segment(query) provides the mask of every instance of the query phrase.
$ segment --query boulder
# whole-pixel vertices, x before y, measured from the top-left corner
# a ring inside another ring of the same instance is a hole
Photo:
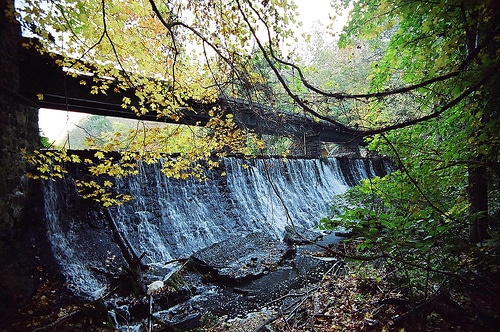
[[[295,228],[291,226],[286,226],[284,235],[283,240],[286,244],[291,245],[299,245],[304,244],[313,243],[317,241],[322,238],[323,234],[321,232],[309,230],[304,228],[298,227]]]
[[[193,267],[204,275],[206,281],[227,284],[235,284],[257,278],[265,274],[279,264],[290,249],[286,244],[273,238],[267,234],[258,232],[254,232],[242,237],[233,237],[223,241],[216,243],[193,254],[190,259]]]

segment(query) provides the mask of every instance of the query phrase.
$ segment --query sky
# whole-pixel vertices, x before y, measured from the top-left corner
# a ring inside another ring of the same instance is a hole
[[[67,132],[75,127],[79,120],[88,115],[87,114],[46,109],[43,108],[39,110],[39,127],[42,133],[42,135],[48,137],[50,142],[55,142],[63,139],[67,136]]]
[[[66,139],[68,131],[76,127],[75,126],[79,120],[88,115],[88,114],[60,111],[45,109],[40,109],[39,114],[39,126],[44,136],[48,137],[50,142],[54,142]],[[315,22],[322,22],[326,25],[329,19],[329,15],[332,11],[330,7],[330,0],[295,0],[301,16],[300,19],[303,23],[303,30],[306,31],[311,30]],[[339,32],[345,22],[345,18],[340,20],[339,21]]]
[[[329,22],[330,15],[334,16],[334,14],[330,4],[331,0],[295,0],[295,2],[298,6],[301,18],[305,28],[312,28],[313,24],[317,21],[321,22],[326,25],[331,22]],[[345,23],[347,19],[347,15],[338,19],[338,30],[340,31]]]

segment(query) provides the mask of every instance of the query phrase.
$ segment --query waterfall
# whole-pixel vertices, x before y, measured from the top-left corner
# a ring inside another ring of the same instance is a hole
[[[176,258],[187,257],[195,251],[230,237],[243,236],[255,231],[267,232],[276,238],[282,238],[285,226],[292,222],[296,227],[313,228],[324,215],[333,197],[344,192],[353,184],[364,178],[374,176],[376,172],[371,160],[348,160],[348,167],[341,167],[338,159],[302,159],[286,160],[277,158],[254,159],[225,158],[221,169],[207,171],[208,180],[203,182],[194,179],[186,180],[169,179],[161,173],[161,164],[140,164],[139,175],[116,180],[117,192],[131,194],[135,199],[120,206],[111,208],[111,212],[119,230],[138,254],[146,253],[143,262],[147,264],[161,264]],[[102,273],[95,272],[120,265],[121,255],[105,219],[95,205],[78,198],[73,180],[68,178],[58,182],[48,181],[44,185],[45,218],[47,222],[48,236],[53,248],[53,253],[68,281],[68,285],[77,293],[88,296],[97,296],[107,285]],[[227,175],[221,176],[222,171]]]

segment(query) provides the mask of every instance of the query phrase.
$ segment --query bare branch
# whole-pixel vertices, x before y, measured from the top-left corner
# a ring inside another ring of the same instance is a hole
[[[499,63],[488,70],[478,82],[467,89],[461,94],[441,107],[440,109],[429,115],[392,125],[375,129],[362,131],[345,125],[327,116],[324,116],[311,109],[301,98],[292,91],[279,71],[274,61],[281,64],[297,70],[300,78],[305,87],[314,92],[323,96],[340,100],[349,99],[366,99],[387,97],[392,95],[401,94],[413,91],[420,88],[426,87],[434,83],[445,81],[458,76],[465,71],[470,63],[476,58],[480,51],[490,44],[496,34],[496,30],[494,31],[464,59],[457,69],[446,74],[429,79],[416,84],[380,92],[361,94],[333,93],[324,91],[312,85],[307,81],[300,68],[296,65],[290,62],[283,60],[277,56],[272,44],[271,31],[267,23],[261,16],[257,9],[251,3],[247,3],[267,30],[267,35],[269,43],[267,48],[262,44],[241,5],[240,1],[237,1],[239,10],[244,20],[247,24],[266,60],[286,92],[292,99],[296,103],[306,112],[320,119],[336,125],[341,130],[351,133],[356,133],[363,137],[386,132],[414,125],[436,117],[456,105],[476,90],[493,76],[498,71]]]
[[[411,126],[434,118],[440,115],[451,108],[455,106],[478,89],[489,80],[492,76],[496,75],[500,67],[500,63],[496,63],[494,66],[489,69],[477,83],[473,85],[468,88],[458,96],[444,105],[438,110],[426,116],[407,121],[397,124],[389,126],[371,130],[367,130],[362,132],[362,136],[367,136],[384,133],[397,129],[399,129]]]
[[[329,117],[323,116],[312,109],[297,95],[293,93],[283,77],[279,72],[273,61],[271,61],[271,56],[274,60],[279,61],[274,52],[271,42],[271,33],[266,21],[262,18],[257,10],[249,3],[250,7],[258,17],[261,22],[265,25],[267,31],[269,42],[269,54],[257,35],[255,30],[241,6],[240,1],[237,1],[238,7],[241,14],[252,34],[260,50],[261,50],[266,61],[269,65],[282,86],[293,101],[303,108],[304,111],[318,118],[338,126],[340,130],[351,133],[358,133],[362,136],[360,131],[351,128]]]

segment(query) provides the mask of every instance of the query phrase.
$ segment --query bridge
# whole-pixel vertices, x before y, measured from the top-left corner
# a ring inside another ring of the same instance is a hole
[[[309,157],[317,157],[321,155],[321,142],[328,142],[340,144],[356,150],[362,142],[362,137],[354,131],[346,131],[330,123],[323,121],[316,121],[308,117],[285,112],[278,112],[267,106],[242,100],[224,98],[220,98],[214,103],[209,104],[192,102],[187,102],[188,106],[178,109],[182,117],[180,121],[175,121],[166,117],[159,118],[155,112],[149,112],[139,118],[130,107],[126,108],[122,106],[124,97],[130,98],[132,105],[139,105],[138,100],[132,89],[115,93],[111,87],[106,94],[90,94],[93,76],[82,75],[76,78],[66,73],[55,61],[58,56],[41,55],[35,51],[22,47],[20,53],[20,94],[40,107],[66,111],[81,112],[91,114],[169,123],[179,123],[189,125],[204,125],[211,119],[207,112],[215,106],[219,106],[224,112],[233,114],[234,121],[241,127],[253,130],[258,134],[262,134],[291,137],[302,154]],[[82,86],[81,80],[85,80],[89,83]],[[38,98],[39,93],[43,95],[43,99]]]

